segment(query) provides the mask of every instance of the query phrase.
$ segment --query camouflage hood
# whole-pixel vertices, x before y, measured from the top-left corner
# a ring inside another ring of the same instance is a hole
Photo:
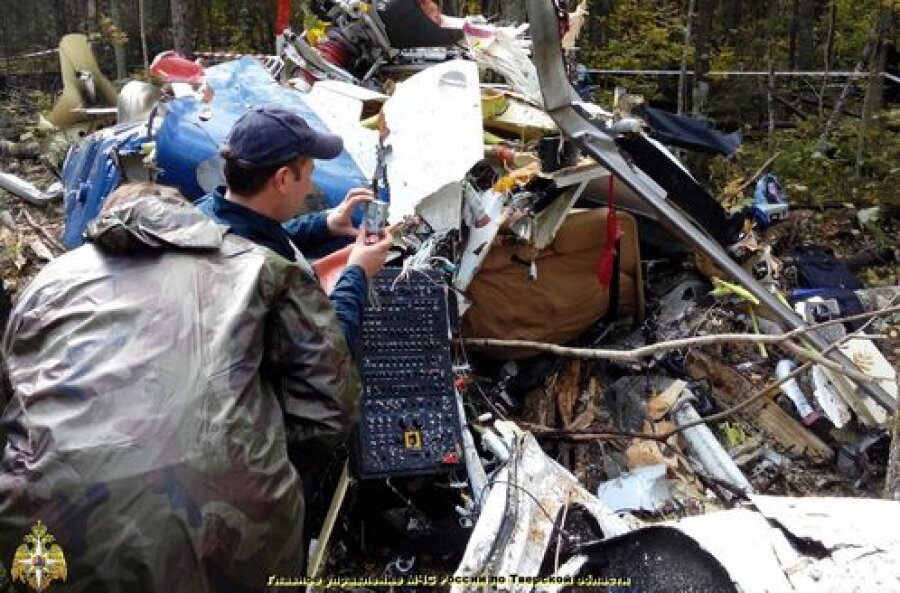
[[[162,196],[152,196],[137,199],[114,207],[102,213],[90,224],[85,232],[85,239],[108,251],[117,252],[176,249],[191,250],[218,250],[223,244],[224,229],[210,220],[189,203],[173,198]]]

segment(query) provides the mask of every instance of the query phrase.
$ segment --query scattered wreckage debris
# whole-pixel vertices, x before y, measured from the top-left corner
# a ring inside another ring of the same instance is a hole
[[[235,118],[252,106],[276,102],[345,137],[345,154],[315,170],[315,207],[333,206],[349,188],[382,177],[402,262],[379,285],[419,297],[439,291],[446,306],[407,308],[426,313],[414,324],[396,322],[406,313],[388,299],[373,305],[395,334],[371,338],[372,378],[356,458],[330,468],[309,504],[319,515],[307,575],[380,573],[396,578],[431,571],[454,574],[454,590],[470,590],[477,579],[520,575],[548,580],[492,583],[505,591],[546,591],[589,587],[587,576],[614,574],[647,590],[807,590],[826,577],[844,585],[856,569],[879,591],[896,585],[891,559],[900,543],[886,528],[897,509],[875,501],[779,498],[760,494],[872,493],[885,469],[888,415],[896,408],[896,372],[876,346],[897,327],[897,289],[864,289],[851,272],[820,253],[783,257],[785,244],[755,240],[764,225],[773,233],[794,215],[776,180],[761,171],[753,213],[758,230],[747,234],[746,213],[728,213],[638,121],[577,100],[562,69],[555,9],[532,1],[535,69],[522,30],[462,22],[430,30],[406,28],[403,14],[382,11],[367,18],[337,1],[327,10],[335,29],[320,44],[286,31],[283,57],[264,63],[248,58],[204,68],[171,53],[155,61],[156,84],[131,82],[114,98],[78,38],[78,63],[62,66],[67,87],[51,121],[65,129],[116,105],[117,123],[74,144],[63,167],[67,248],[74,246],[110,191],[124,180],[159,179],[195,199],[224,181],[218,150]],[[18,223],[34,230],[16,239],[34,259],[49,259],[63,248],[25,209]],[[388,388],[439,378],[446,391],[412,410]],[[391,340],[403,342],[423,328],[436,329],[405,362],[380,359]],[[47,204],[50,194],[4,173],[0,183],[32,204]],[[753,549],[753,559],[737,558],[732,535],[739,531]],[[482,84],[479,65],[505,77],[509,85]],[[799,315],[769,289],[806,289],[789,295]],[[852,504],[872,530],[855,530]],[[348,60],[350,39],[364,59]],[[369,473],[359,471],[359,458],[369,454]]]
[[[688,216],[695,215],[702,221],[703,214],[694,215],[689,203],[682,203],[687,197],[680,189],[691,177],[676,166],[668,166],[669,179],[662,179],[663,171],[657,170],[654,180],[663,186],[653,184],[635,174],[624,155],[631,154],[633,148],[617,140],[617,136],[637,141],[642,152],[647,145],[638,134],[617,134],[614,128],[599,125],[589,118],[573,88],[566,77],[561,49],[559,28],[553,19],[553,6],[536,0],[527,3],[532,20],[531,31],[535,46],[535,62],[540,79],[545,108],[558,124],[563,134],[575,139],[583,151],[595,159],[640,196],[676,234],[712,261],[714,265],[747,290],[781,323],[792,329],[803,328],[803,323],[792,310],[766,289],[749,273],[730,257],[722,247],[694,225]],[[897,403],[878,385],[868,382],[859,386],[884,409],[893,412],[897,409]],[[820,351],[829,350],[827,341],[814,333],[807,337],[812,346]],[[844,367],[853,363],[842,354],[832,349],[827,353],[831,359]],[[667,192],[679,206],[668,203]],[[666,156],[661,154],[658,163],[666,162]],[[622,147],[626,154],[620,152],[618,146]],[[685,208],[687,216],[678,208]]]
[[[84,34],[70,34],[61,39],[59,48],[60,70],[63,81],[63,90],[52,111],[45,116],[48,123],[58,129],[67,129],[79,124],[84,124],[99,116],[110,116],[115,114],[115,108],[119,94],[117,89],[103,74],[90,47],[88,39]]]
[[[14,175],[9,173],[0,172],[0,188],[36,206],[45,206],[51,202],[62,197],[62,184],[56,182],[46,191],[41,190],[29,182]]]
[[[44,163],[35,163],[31,157],[24,157],[21,161],[0,157],[0,161],[7,172],[0,173],[0,276],[6,291],[15,296],[45,264],[67,250],[58,240],[63,226],[62,201],[62,192],[53,189],[53,176]],[[52,192],[39,190],[38,185],[52,188]],[[6,317],[1,317],[0,322],[5,328]]]
[[[782,408],[767,398],[755,405],[749,406],[740,411],[741,416],[751,421],[770,439],[779,444],[787,454],[794,456],[802,456],[814,463],[821,463],[833,458],[833,451],[814,434],[807,430]],[[745,401],[754,390],[751,384],[733,369],[716,361],[710,357],[697,352],[692,352],[687,356],[686,369],[694,379],[708,382],[712,392],[727,407],[733,406]]]

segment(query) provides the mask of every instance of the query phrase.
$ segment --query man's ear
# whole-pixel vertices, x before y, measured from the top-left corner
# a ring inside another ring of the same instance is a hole
[[[288,183],[292,178],[293,174],[289,167],[283,166],[277,169],[272,178],[273,187],[280,193],[284,193]]]

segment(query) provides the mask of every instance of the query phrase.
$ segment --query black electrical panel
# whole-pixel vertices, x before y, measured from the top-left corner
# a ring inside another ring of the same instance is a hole
[[[399,268],[384,268],[374,279],[374,294],[363,318],[360,370],[363,384],[356,464],[359,477],[370,478],[437,473],[458,466],[461,456],[459,415],[455,395],[451,356],[447,287],[438,271],[412,271],[402,274]]]

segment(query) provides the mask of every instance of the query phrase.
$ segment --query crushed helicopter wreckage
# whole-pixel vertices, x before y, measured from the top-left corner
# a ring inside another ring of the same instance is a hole
[[[749,212],[727,213],[657,138],[678,143],[629,112],[605,110],[580,98],[567,77],[558,15],[551,2],[530,0],[531,27],[497,27],[477,19],[432,19],[415,3],[388,2],[369,13],[352,0],[321,3],[331,26],[323,40],[283,30],[277,56],[202,66],[169,52],[152,66],[153,83],[130,82],[113,100],[94,60],[62,67],[68,90],[49,118],[61,130],[116,112],[116,123],[74,142],[62,167],[66,247],[74,247],[110,192],[124,180],[159,180],[194,200],[225,182],[218,149],[235,119],[252,106],[274,102],[345,138],[345,153],[316,167],[312,208],[334,207],[350,188],[379,180],[388,198],[388,221],[403,230],[382,301],[405,305],[428,296],[443,329],[429,338],[446,356],[426,367],[415,361],[393,380],[420,388],[439,366],[443,383],[429,385],[453,413],[398,412],[362,419],[389,432],[362,429],[349,462],[340,461],[323,476],[309,505],[317,513],[307,577],[360,573],[372,567],[391,578],[440,571],[454,590],[554,591],[616,584],[589,580],[611,575],[650,590],[811,590],[826,581],[839,591],[860,579],[877,590],[897,589],[896,502],[766,495],[802,491],[789,477],[798,467],[813,467],[826,482],[832,469],[864,488],[874,483],[886,457],[887,421],[897,406],[897,374],[873,338],[896,325],[900,295],[895,288],[872,291],[808,274],[809,269],[836,269],[835,257],[774,256],[748,227]],[[54,196],[3,175],[3,188],[38,203]],[[404,284],[440,288],[403,296],[388,290]],[[342,263],[334,256],[316,262],[321,277]],[[448,437],[440,442],[413,427],[419,421]]]

